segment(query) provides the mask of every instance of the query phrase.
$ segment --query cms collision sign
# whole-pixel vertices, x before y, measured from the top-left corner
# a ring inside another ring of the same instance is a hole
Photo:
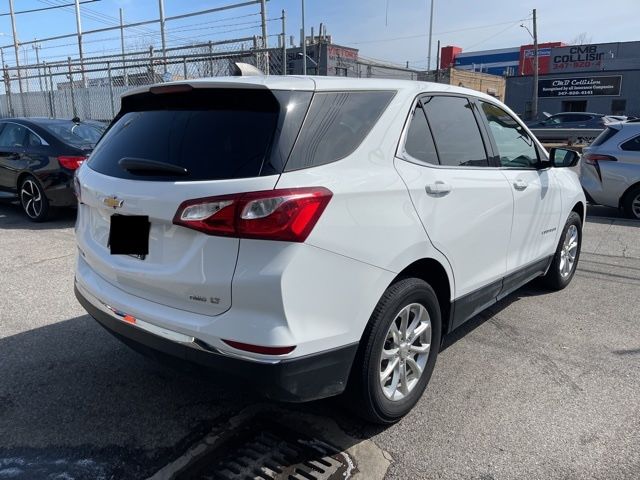
[[[565,97],[588,96],[619,96],[621,87],[622,77],[619,75],[601,76],[577,77],[558,79],[545,79],[538,82],[538,97]]]

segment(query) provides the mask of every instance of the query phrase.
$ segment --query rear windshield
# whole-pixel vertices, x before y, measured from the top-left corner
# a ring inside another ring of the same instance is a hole
[[[100,138],[104,130],[92,125],[70,122],[48,123],[41,124],[43,128],[63,142],[77,147],[88,146],[94,146]]]
[[[618,131],[619,130],[609,127],[608,126],[605,130],[600,133],[590,145],[591,146],[597,146],[601,145],[613,137]]]
[[[141,180],[193,181],[243,178],[281,173],[311,99],[311,92],[283,92],[247,89],[195,89],[187,92],[173,93],[146,93],[124,98],[122,110],[94,151],[88,163],[92,169],[109,176]],[[187,174],[178,176],[164,172],[153,174],[127,171],[118,162],[124,158],[142,159],[179,166],[187,170]]]

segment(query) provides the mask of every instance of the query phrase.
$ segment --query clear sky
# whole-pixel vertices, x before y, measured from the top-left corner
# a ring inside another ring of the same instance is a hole
[[[529,1],[507,0],[435,0],[435,5],[432,65],[436,63],[436,41],[457,45],[468,51],[517,46],[530,42],[530,35],[519,25],[524,22],[531,28],[531,8],[537,8],[539,41],[571,41],[581,34],[592,42],[640,40],[638,21],[640,17],[640,0],[618,0],[607,2],[600,0],[545,0]],[[412,68],[426,67],[429,0],[306,0],[306,21],[308,30],[324,21],[335,43],[357,47],[363,56],[400,64],[409,61]],[[169,45],[216,40],[259,34],[257,5],[167,23]],[[102,0],[81,6],[83,30],[89,30],[118,24],[118,9],[123,8],[126,22],[147,20],[158,17],[158,0]],[[22,41],[75,32],[75,15],[72,7],[44,12],[17,15],[18,38]],[[285,8],[288,18],[287,35],[300,35],[300,0],[268,0],[269,34],[280,32],[280,22],[275,20]],[[117,31],[85,36],[85,52],[98,55],[112,53],[119,50],[119,35]],[[235,3],[231,0],[165,0],[165,11],[168,16]],[[77,46],[73,38],[42,43],[41,58],[56,60],[77,55]],[[152,44],[159,46],[158,26],[149,26],[127,32],[127,48],[143,50]],[[59,3],[69,3],[74,0],[14,0],[15,11],[37,8]],[[10,16],[0,16],[0,43],[5,46],[12,43]],[[35,53],[32,48],[23,48],[20,59],[35,62]],[[5,49],[6,62],[11,65],[15,63],[12,49]],[[0,13],[9,12],[9,0],[0,0]]]

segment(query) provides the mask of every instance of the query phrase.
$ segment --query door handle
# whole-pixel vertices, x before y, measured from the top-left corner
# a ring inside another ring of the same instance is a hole
[[[526,189],[528,185],[526,181],[520,178],[519,178],[514,181],[513,185],[516,190],[520,190],[521,191]]]
[[[450,193],[452,189],[451,185],[442,181],[437,181],[431,184],[427,184],[425,188],[427,193],[433,195],[444,195]]]

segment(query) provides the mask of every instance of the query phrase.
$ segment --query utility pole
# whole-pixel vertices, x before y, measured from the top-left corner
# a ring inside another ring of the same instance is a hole
[[[128,86],[128,79],[126,66],[125,53],[124,29],[123,11],[122,7],[119,9],[120,29],[121,51],[122,58],[123,76],[123,86]]]
[[[164,4],[164,0],[158,0],[159,2],[160,25],[161,37],[162,54],[163,62],[163,73],[167,73],[166,45],[165,30],[165,21]]]
[[[23,93],[23,89],[21,77],[19,55],[19,43],[18,39],[16,26],[15,15],[13,5],[13,0],[9,0],[9,4],[10,12],[12,27],[13,40],[14,48],[16,63],[16,67],[18,79],[19,90],[21,95]]]
[[[533,119],[536,119],[538,115],[538,87],[539,65],[538,47],[537,28],[537,22],[536,9],[533,9],[533,29],[534,51],[534,67],[533,82],[532,103],[532,107],[531,111]]]
[[[80,12],[80,5],[79,0],[75,0],[75,9],[77,29],[78,45],[82,83],[82,87],[86,87],[86,78],[85,74],[83,53],[82,42],[82,32]]]
[[[266,11],[266,0],[261,0],[261,15],[262,37],[262,48],[267,50],[268,46],[267,26]],[[269,75],[269,55],[268,51],[264,51],[261,56],[263,60],[263,72],[267,75]]]
[[[302,12],[302,45],[303,67],[303,75],[307,75],[307,70],[306,65],[307,61],[306,46],[306,41],[305,18],[305,0],[301,0]]]
[[[429,27],[428,50],[427,67],[427,71],[431,71],[431,60],[432,38],[433,23],[434,7],[434,0],[430,0],[430,8]]]

